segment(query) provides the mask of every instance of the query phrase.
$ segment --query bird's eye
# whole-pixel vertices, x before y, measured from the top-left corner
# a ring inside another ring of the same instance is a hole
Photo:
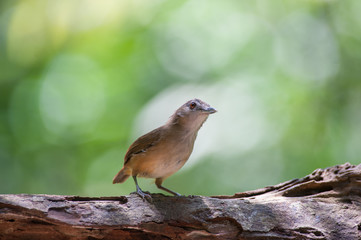
[[[191,111],[192,110],[198,105],[194,102],[192,102],[189,107],[190,107]]]

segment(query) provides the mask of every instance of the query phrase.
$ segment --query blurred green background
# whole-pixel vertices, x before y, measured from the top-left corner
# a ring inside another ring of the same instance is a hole
[[[129,145],[139,136],[166,122],[168,118],[181,104],[194,97],[202,99],[217,109],[218,113],[211,115],[198,134],[194,152],[185,166],[177,173],[165,181],[164,185],[182,194],[220,195],[250,190],[306,175],[313,170],[347,162],[358,164],[361,159],[361,1],[336,0],[320,1],[243,0],[223,1],[189,0],[131,0],[127,1],[109,0],[43,0],[1,0],[0,5],[0,193],[29,193],[70,194],[96,196],[127,194],[136,189],[131,179],[120,185],[112,185],[112,177],[122,168],[124,155]],[[147,179],[139,181],[142,189],[158,192],[152,181]]]

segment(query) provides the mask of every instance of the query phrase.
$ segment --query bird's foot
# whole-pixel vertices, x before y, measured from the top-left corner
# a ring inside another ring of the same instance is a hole
[[[144,200],[142,201],[146,200],[151,202],[152,200],[151,194],[148,192],[144,192],[140,189],[137,189],[136,193]]]
[[[174,192],[174,196],[181,197],[182,195],[176,192]]]

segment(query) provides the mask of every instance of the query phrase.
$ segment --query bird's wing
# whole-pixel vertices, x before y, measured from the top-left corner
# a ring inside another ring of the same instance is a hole
[[[126,164],[134,155],[146,152],[148,150],[159,142],[161,138],[161,133],[162,127],[160,127],[138,138],[129,148],[124,158],[124,164]]]

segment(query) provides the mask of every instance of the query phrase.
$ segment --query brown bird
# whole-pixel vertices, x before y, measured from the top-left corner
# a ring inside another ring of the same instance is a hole
[[[186,163],[192,152],[194,144],[198,131],[209,115],[216,112],[210,105],[198,99],[194,99],[187,102],[178,109],[169,119],[166,124],[138,138],[129,148],[124,158],[124,166],[113,179],[113,184],[118,183],[123,183],[131,175],[136,183],[136,192],[143,198],[151,198],[150,194],[143,192],[139,186],[136,177],[155,178],[155,183],[157,187],[174,195],[180,196],[181,195],[162,186],[162,182],[167,178],[176,172]]]

